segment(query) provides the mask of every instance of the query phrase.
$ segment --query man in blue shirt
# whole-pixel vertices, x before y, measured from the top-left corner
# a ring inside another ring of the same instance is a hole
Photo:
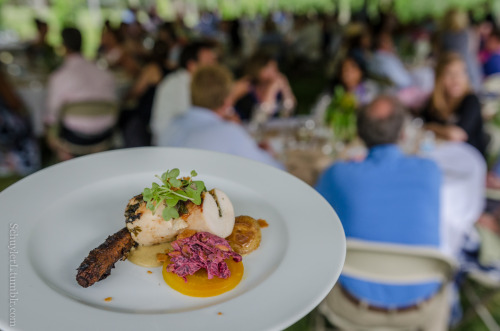
[[[335,209],[344,227],[347,237],[369,241],[413,245],[423,245],[438,248],[440,235],[440,212],[439,208],[441,175],[437,165],[433,161],[414,156],[405,156],[396,144],[401,132],[404,120],[404,110],[391,97],[381,96],[358,113],[358,133],[369,149],[368,157],[363,162],[337,162],[323,173],[317,184],[316,188]],[[410,307],[431,297],[439,290],[440,284],[436,283],[416,285],[383,285],[342,276],[339,283],[351,296],[372,306],[384,308],[393,308]]]
[[[194,73],[191,84],[191,96],[193,108],[174,119],[162,135],[162,140],[158,142],[162,146],[194,148],[221,152],[241,156],[280,168],[284,167],[267,152],[260,148],[243,127],[232,120],[235,115],[232,105],[231,90],[232,79],[228,70],[220,66],[212,65],[200,68]]]

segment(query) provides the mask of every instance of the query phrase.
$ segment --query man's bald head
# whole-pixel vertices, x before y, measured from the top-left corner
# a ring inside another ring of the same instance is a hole
[[[360,110],[357,121],[358,134],[369,148],[379,145],[397,143],[404,121],[405,111],[397,100],[389,96],[384,95],[377,97],[377,98],[367,106]]]

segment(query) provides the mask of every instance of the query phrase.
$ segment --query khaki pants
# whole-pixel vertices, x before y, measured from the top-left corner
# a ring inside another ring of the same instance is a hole
[[[342,291],[338,283],[332,290],[319,307],[320,312],[327,317],[330,322],[343,330],[409,330],[440,331],[447,330],[450,311],[449,294],[446,285],[431,299],[423,303],[417,309],[401,312],[380,312],[369,310],[361,305],[357,305],[347,298]]]

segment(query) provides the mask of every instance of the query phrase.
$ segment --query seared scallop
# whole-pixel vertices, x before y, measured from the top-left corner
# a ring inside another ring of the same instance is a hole
[[[250,253],[259,247],[261,240],[261,230],[259,225],[256,220],[249,216],[236,216],[234,227],[232,233],[226,239],[232,248],[235,252],[241,255],[245,255]]]

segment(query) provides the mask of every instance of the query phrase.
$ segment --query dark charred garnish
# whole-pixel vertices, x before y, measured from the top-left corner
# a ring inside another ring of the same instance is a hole
[[[114,268],[115,263],[121,259],[124,259],[130,250],[135,244],[127,228],[124,228],[116,233],[108,237],[103,244],[91,251],[77,269],[78,271],[76,277],[77,283],[83,287],[88,287],[101,280],[106,278],[111,273],[111,269]]]
[[[136,214],[137,209],[139,208],[143,200],[143,198],[142,194],[137,195],[133,198],[138,202],[134,204],[129,204],[126,209],[124,214],[126,223],[130,223],[133,222],[138,219],[142,216],[142,213],[140,213]]]

